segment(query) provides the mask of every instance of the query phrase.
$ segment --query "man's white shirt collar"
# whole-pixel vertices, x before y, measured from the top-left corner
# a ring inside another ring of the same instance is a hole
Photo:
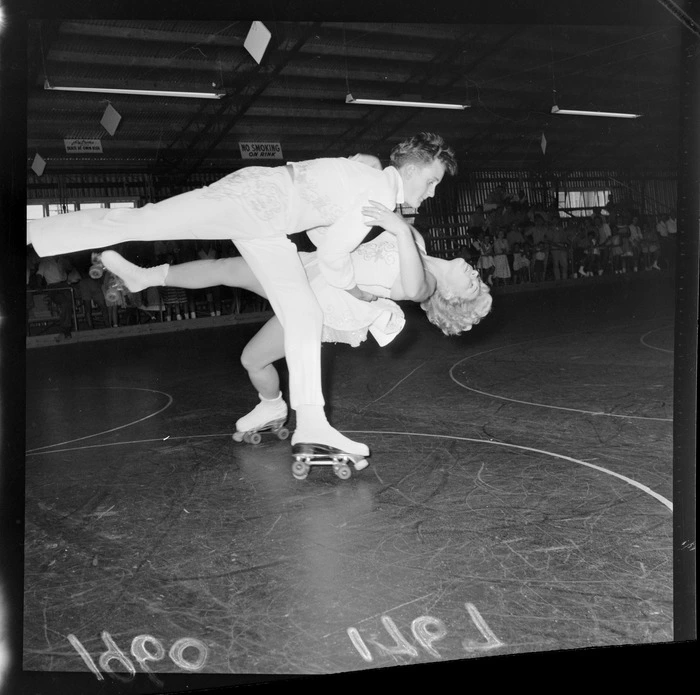
[[[383,169],[383,173],[391,180],[395,182],[397,192],[396,197],[396,204],[399,205],[405,203],[403,181],[397,169],[393,166],[389,166]]]

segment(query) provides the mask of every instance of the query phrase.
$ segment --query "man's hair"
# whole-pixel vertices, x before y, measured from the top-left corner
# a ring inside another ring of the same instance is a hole
[[[403,165],[412,163],[424,166],[432,164],[434,160],[439,160],[444,166],[447,173],[454,176],[457,172],[457,164],[453,150],[446,145],[442,137],[432,133],[422,132],[398,144],[392,149],[390,157],[392,164],[398,168]]]

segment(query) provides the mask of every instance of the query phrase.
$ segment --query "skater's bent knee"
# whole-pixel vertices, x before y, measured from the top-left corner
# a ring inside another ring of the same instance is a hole
[[[260,355],[253,349],[250,350],[244,349],[241,355],[240,360],[242,367],[248,372],[256,372],[261,370],[266,367],[269,363],[267,360],[261,359]]]

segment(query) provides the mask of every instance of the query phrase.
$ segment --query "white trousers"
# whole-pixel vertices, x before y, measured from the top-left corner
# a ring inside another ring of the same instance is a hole
[[[286,357],[290,383],[290,405],[295,409],[302,405],[323,405],[320,353],[323,315],[309,283],[296,248],[287,235],[304,230],[292,181],[285,169],[251,167],[226,177],[212,185],[139,208],[99,209],[81,211],[28,221],[28,239],[40,256],[56,255],[91,249],[101,249],[124,242],[193,239],[232,239],[263,287],[272,307],[284,328]]]

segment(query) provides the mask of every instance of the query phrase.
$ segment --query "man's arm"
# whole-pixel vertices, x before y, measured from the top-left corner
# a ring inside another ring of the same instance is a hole
[[[393,210],[396,204],[396,192],[392,183],[379,172],[369,170],[370,176],[364,175],[362,181],[350,182],[356,193],[345,214],[329,226],[308,231],[308,236],[317,248],[319,267],[327,282],[332,286],[352,292],[356,296],[363,291],[357,289],[350,254],[361,243],[368,233],[373,221],[363,213],[363,208],[367,206],[370,199],[377,200]]]
[[[399,279],[401,286],[402,298],[414,301],[422,301],[428,298],[434,290],[434,280],[430,274],[426,273],[419,247],[423,244],[422,236],[399,214],[394,212],[377,201],[370,201],[370,205],[365,207],[364,211],[371,219],[371,223],[381,227],[395,236],[399,258],[400,272]]]

